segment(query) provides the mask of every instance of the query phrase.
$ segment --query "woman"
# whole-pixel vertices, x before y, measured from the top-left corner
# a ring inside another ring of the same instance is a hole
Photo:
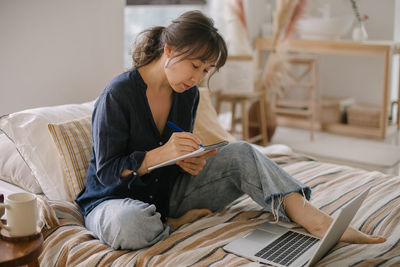
[[[93,153],[88,171],[86,188],[77,196],[76,201],[84,213],[86,226],[101,240],[115,249],[137,249],[149,246],[165,238],[178,227],[220,209],[244,193],[278,217],[298,223],[317,236],[322,236],[333,219],[311,205],[303,196],[310,199],[311,189],[295,180],[270,160],[245,142],[236,142],[198,157],[188,158],[175,165],[156,169],[149,173],[148,168],[175,157],[197,150],[202,142],[192,132],[199,99],[197,84],[210,72],[214,72],[224,65],[227,55],[227,49],[224,41],[213,25],[213,21],[197,11],[183,13],[167,27],[154,27],[144,32],[138,40],[133,56],[134,68],[116,77],[105,89],[96,102],[92,120]],[[367,235],[349,227],[342,237],[343,241],[361,243],[376,243],[385,241],[382,237]],[[172,122],[187,132],[175,132],[166,125],[167,120]]]

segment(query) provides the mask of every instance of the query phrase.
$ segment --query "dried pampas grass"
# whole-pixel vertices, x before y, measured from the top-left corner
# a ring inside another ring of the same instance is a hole
[[[291,0],[277,0],[277,4],[274,16],[274,30],[272,47],[272,51],[269,55],[265,66],[262,73],[261,82],[257,87],[261,89],[265,88],[280,93],[280,89],[283,79],[287,74],[289,65],[287,60],[288,54],[288,44],[287,39],[295,30],[296,23],[301,16],[305,9],[306,0],[299,0],[295,1]],[[285,30],[283,42],[278,42],[284,30]]]
[[[273,48],[275,49],[277,45],[277,43],[283,30],[286,26],[288,22],[291,17],[293,10],[297,1],[289,0],[277,0],[276,2],[277,4],[276,9],[274,15],[274,25],[273,44]]]
[[[288,55],[287,50],[288,52],[288,43],[285,42],[279,45],[274,52],[271,52],[268,57],[267,62],[263,70],[261,82],[261,89],[266,89],[271,90],[280,94],[281,86],[282,82],[287,74],[289,68],[287,59]]]
[[[303,15],[304,14],[307,3],[307,0],[297,0],[297,4],[294,7],[292,11],[291,17],[287,24],[286,28],[285,26],[285,31],[283,39],[287,39],[290,35],[296,31],[296,28],[297,22]]]

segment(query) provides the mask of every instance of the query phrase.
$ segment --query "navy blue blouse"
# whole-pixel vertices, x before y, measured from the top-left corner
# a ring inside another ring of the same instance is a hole
[[[146,96],[147,87],[140,75],[135,69],[121,74],[112,80],[99,97],[95,104],[92,119],[92,153],[86,179],[86,186],[75,200],[82,210],[85,216],[96,206],[104,200],[130,198],[156,205],[157,211],[161,213],[163,221],[168,216],[169,196],[176,177],[183,171],[176,165],[169,166],[157,169],[148,174],[140,176],[135,173],[140,168],[146,152],[166,143],[174,131],[166,125],[161,135],[159,132],[154,121]],[[196,86],[182,93],[173,92],[173,102],[167,119],[186,131],[192,132],[199,99],[199,92]],[[119,177],[124,169],[134,170],[132,174],[122,179]]]

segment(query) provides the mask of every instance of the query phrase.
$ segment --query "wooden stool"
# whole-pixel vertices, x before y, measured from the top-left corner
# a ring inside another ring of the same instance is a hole
[[[219,91],[216,96],[216,111],[219,115],[222,102],[230,102],[232,115],[231,126],[230,132],[233,134],[235,133],[235,129],[236,123],[241,122],[242,126],[242,139],[249,142],[255,142],[261,140],[261,145],[266,145],[268,141],[267,136],[266,122],[265,107],[265,91],[257,91],[245,93],[233,93],[223,92]],[[260,134],[249,139],[249,116],[248,112],[249,104],[254,101],[259,101],[260,105],[259,124],[261,128]],[[241,104],[241,115],[239,119],[236,119],[236,104]]]
[[[291,68],[288,72],[287,78],[280,89],[280,93],[274,93],[272,104],[272,107],[276,114],[280,115],[299,116],[308,118],[310,122],[310,140],[314,140],[314,124],[318,107],[316,99],[318,89],[317,82],[317,58],[312,56],[298,55],[291,55],[288,60]],[[297,98],[292,96],[297,93]],[[298,72],[295,71],[297,67]]]

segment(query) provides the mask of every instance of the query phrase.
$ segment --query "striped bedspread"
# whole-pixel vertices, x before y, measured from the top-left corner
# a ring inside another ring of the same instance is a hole
[[[73,203],[54,201],[47,201],[41,198],[39,202],[46,221],[46,227],[43,231],[45,239],[43,252],[39,259],[42,266],[182,266],[264,266],[259,263],[252,262],[244,258],[226,252],[221,248],[233,239],[248,232],[267,220],[273,220],[272,215],[262,211],[260,206],[244,195],[220,211],[190,224],[181,226],[165,240],[151,247],[135,251],[123,250],[115,251],[95,238],[92,233],[85,228],[82,216],[77,207]],[[313,189],[311,203],[334,217],[338,209],[366,188],[372,187],[370,193],[352,222],[352,226],[365,232],[383,235],[388,239],[386,243],[374,245],[359,245],[339,243],[316,266],[400,266],[400,177],[376,172],[370,172],[339,165],[318,162],[300,157],[281,157],[273,159],[289,173]]]

